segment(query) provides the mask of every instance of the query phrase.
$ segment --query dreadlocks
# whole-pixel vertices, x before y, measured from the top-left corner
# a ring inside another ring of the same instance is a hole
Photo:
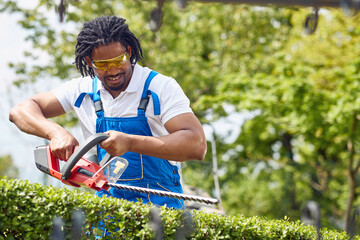
[[[102,16],[85,23],[81,31],[78,36],[75,51],[76,58],[75,59],[76,66],[79,71],[83,77],[89,75],[93,78],[95,75],[93,69],[88,66],[84,58],[91,55],[93,48],[94,48],[100,45],[106,45],[115,42],[120,41],[122,45],[126,48],[129,46],[131,47],[131,55],[130,59],[131,63],[135,63],[143,58],[142,51],[140,44],[138,40],[135,36],[129,29],[125,19],[114,16]]]

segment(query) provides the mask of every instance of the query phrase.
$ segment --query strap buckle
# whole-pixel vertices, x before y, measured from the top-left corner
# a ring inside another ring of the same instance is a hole
[[[103,106],[101,100],[96,101],[94,102],[95,110],[96,113],[103,110]]]
[[[149,100],[149,96],[145,97],[147,98],[142,98],[140,101],[140,103],[138,107],[138,109],[141,109],[145,111],[147,107]]]

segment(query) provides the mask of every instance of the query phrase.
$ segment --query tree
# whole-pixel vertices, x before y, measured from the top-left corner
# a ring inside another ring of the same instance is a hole
[[[252,74],[234,74],[233,78],[223,82],[217,87],[215,96],[203,96],[208,106],[221,101],[234,105],[240,110],[246,109],[250,110],[261,109],[261,114],[243,126],[241,135],[232,147],[239,145],[244,148],[233,157],[239,159],[238,163],[230,162],[228,168],[235,172],[245,166],[254,165],[254,160],[259,164],[266,164],[261,173],[271,172],[272,177],[264,184],[282,196],[277,205],[286,208],[286,213],[290,210],[298,211],[303,201],[310,197],[319,201],[325,213],[324,221],[334,216],[339,218],[345,215],[346,230],[349,230],[352,207],[359,203],[359,194],[356,180],[359,176],[359,144],[357,139],[359,135],[358,120],[359,99],[357,93],[359,89],[359,34],[358,27],[359,17],[348,18],[338,11],[325,12],[320,21],[321,26],[313,36],[305,36],[298,27],[299,19],[304,19],[304,11],[292,11],[290,20],[293,26],[289,34],[286,46],[272,56],[273,69]],[[289,183],[276,189],[273,180],[279,173],[286,174],[282,177],[287,181],[275,181],[278,184]],[[289,202],[288,207],[280,202]],[[226,178],[227,184],[232,179]]]
[[[10,64],[18,74],[17,85],[34,82],[38,79],[52,77],[67,79],[77,74],[72,64],[76,35],[83,22],[100,15],[113,14],[125,17],[131,29],[140,39],[146,58],[141,64],[160,71],[177,79],[192,102],[193,109],[205,124],[231,114],[225,107],[231,105],[239,112],[246,110],[262,112],[242,125],[242,130],[236,140],[230,144],[225,141],[226,136],[217,136],[218,155],[220,160],[221,180],[226,211],[230,214],[242,212],[247,215],[263,215],[273,219],[286,215],[298,219],[302,204],[311,198],[319,201],[324,213],[323,223],[327,226],[337,225],[331,219],[340,219],[346,212],[347,226],[352,207],[360,202],[355,182],[358,177],[359,146],[356,140],[359,133],[357,108],[360,102],[357,97],[359,74],[358,18],[347,18],[339,11],[326,11],[322,14],[317,32],[313,36],[304,35],[301,27],[307,13],[306,10],[256,7],[241,5],[203,4],[191,2],[185,10],[180,11],[170,3],[165,3],[163,25],[156,33],[148,29],[149,14],[157,3],[150,1],[69,1],[62,30],[49,23],[44,10],[52,11],[57,7],[54,2],[40,1],[36,9],[20,9],[15,2],[2,0],[0,10],[22,14],[23,18],[19,23],[30,33],[27,39],[33,43],[34,48],[47,53],[50,59],[46,65],[29,65],[27,61]],[[209,150],[204,162],[186,162],[184,170],[184,178],[187,184],[201,187],[211,192],[213,188]],[[37,52],[26,52],[26,58],[36,60]]]
[[[12,159],[10,155],[6,155],[4,156],[0,156],[0,176],[7,176],[10,178],[17,178],[19,173],[18,169],[14,164]]]

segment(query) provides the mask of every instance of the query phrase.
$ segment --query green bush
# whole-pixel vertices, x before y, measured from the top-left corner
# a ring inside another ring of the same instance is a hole
[[[101,232],[98,227],[101,219],[112,234],[107,238],[126,239],[154,239],[155,235],[149,224],[151,204],[132,203],[125,200],[104,197],[102,198],[96,197],[89,193],[69,190],[65,188],[46,187],[39,184],[31,184],[27,181],[17,180],[0,179],[0,239],[50,239],[54,216],[61,217],[65,220],[64,228],[67,233],[66,239],[70,239],[72,210],[81,209],[85,212],[86,218],[83,234],[83,239],[93,239],[96,234]],[[286,219],[282,220],[269,220],[259,217],[246,218],[240,215],[227,217],[193,210],[191,213],[193,217],[194,232],[190,238],[195,239],[317,239],[316,228],[309,226],[305,226],[298,221],[292,222]],[[184,225],[180,219],[184,211],[178,210],[173,210],[162,207],[160,211],[161,220],[164,227],[164,234],[166,239],[173,239],[178,229]],[[321,231],[322,239],[349,239],[345,232],[340,232],[323,228]],[[360,239],[357,235],[354,239]]]

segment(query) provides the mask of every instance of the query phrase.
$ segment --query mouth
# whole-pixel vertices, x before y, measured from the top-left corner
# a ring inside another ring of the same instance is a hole
[[[112,84],[117,84],[121,82],[122,80],[122,76],[125,74],[123,73],[118,73],[120,74],[105,77],[106,81]]]
[[[120,73],[115,75],[111,75],[104,77],[104,79],[103,83],[108,90],[113,91],[122,91],[124,87],[125,83],[125,73],[123,72]]]

